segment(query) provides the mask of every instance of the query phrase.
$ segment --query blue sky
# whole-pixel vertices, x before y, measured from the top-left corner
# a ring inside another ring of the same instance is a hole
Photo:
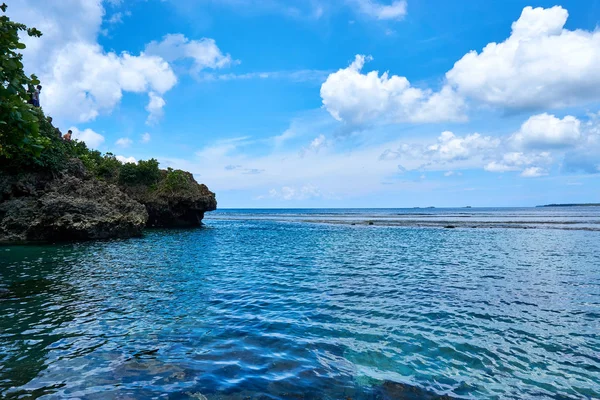
[[[25,66],[43,79],[42,105],[63,131],[70,129],[91,147],[117,154],[122,160],[158,159],[163,167],[187,169],[216,193],[220,207],[391,207],[436,206],[523,206],[562,202],[600,202],[600,33],[596,32],[600,16],[600,0],[551,2],[546,1],[334,0],[67,0],[59,2],[23,0],[8,2],[10,16],[44,31],[43,39],[26,40]]]

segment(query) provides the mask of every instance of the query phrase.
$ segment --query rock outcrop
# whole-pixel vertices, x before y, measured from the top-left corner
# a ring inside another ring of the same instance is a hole
[[[144,186],[121,186],[122,190],[132,198],[145,205],[148,216],[147,227],[181,228],[201,226],[205,212],[215,210],[217,206],[215,195],[203,184],[198,184],[191,173],[180,171],[163,171],[163,183],[158,189],[152,190]],[[171,185],[168,180],[172,176],[176,178]]]
[[[41,173],[8,174],[0,172],[0,242],[8,243],[15,242],[52,242],[132,237],[140,235],[148,219],[148,214],[144,206],[132,199],[116,186],[88,176],[84,167],[78,159],[71,159],[65,170],[56,176]]]
[[[190,173],[177,170],[160,171],[159,183],[154,185],[134,184],[124,184],[114,180],[110,183],[92,176],[77,157],[68,161],[61,172],[54,174],[41,172],[15,173],[0,172],[0,243],[73,241],[132,237],[141,235],[144,227],[176,228],[201,226],[205,211],[215,210],[217,206],[215,195],[204,184],[198,184]]]

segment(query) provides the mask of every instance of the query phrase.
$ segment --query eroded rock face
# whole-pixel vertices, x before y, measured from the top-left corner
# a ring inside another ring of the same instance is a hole
[[[122,189],[132,198],[145,205],[148,213],[147,227],[177,228],[197,227],[202,225],[202,221],[205,212],[216,210],[217,204],[215,194],[208,189],[206,185],[197,183],[192,174],[185,172],[184,184],[171,190],[166,189],[154,191],[149,190],[145,187],[123,187]]]
[[[50,242],[118,238],[126,238],[140,235],[148,219],[148,214],[145,207],[125,194],[117,186],[89,178],[79,160],[72,160],[64,173],[56,177],[40,174],[5,175],[0,173],[0,242],[28,242],[33,241]]]

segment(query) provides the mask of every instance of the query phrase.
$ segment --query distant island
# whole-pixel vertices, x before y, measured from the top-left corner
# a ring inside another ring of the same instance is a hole
[[[585,207],[600,207],[600,203],[583,203],[579,204],[551,204],[535,206],[538,207]]]

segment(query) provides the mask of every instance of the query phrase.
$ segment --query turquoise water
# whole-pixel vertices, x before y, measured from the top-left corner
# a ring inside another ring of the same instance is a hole
[[[151,231],[139,239],[32,247],[0,247],[0,398],[175,399],[309,398],[314,399],[412,399],[448,397],[487,399],[575,399],[600,398],[600,231],[585,230],[600,220],[600,210],[527,210],[468,210],[372,210],[351,212],[313,211],[222,211],[209,215],[203,230]],[[421,214],[420,219],[460,220],[465,213],[476,219],[515,220],[529,221],[536,212],[539,229],[473,229],[349,224],[379,216],[385,221],[407,214]],[[575,220],[580,216],[582,230],[542,222]],[[328,223],[300,222],[323,217]]]

